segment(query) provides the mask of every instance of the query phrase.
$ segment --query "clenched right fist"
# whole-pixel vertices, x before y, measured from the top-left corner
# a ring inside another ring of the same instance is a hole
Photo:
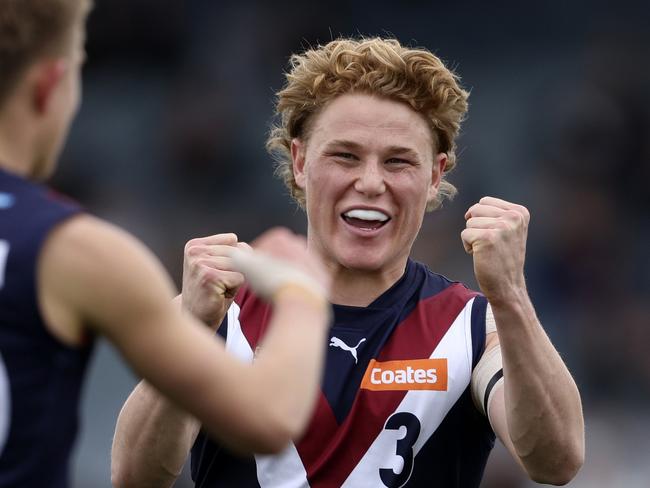
[[[232,233],[227,233],[189,240],[185,246],[182,287],[182,303],[183,307],[212,328],[218,328],[230,305],[237,291],[244,281],[244,276],[235,270],[232,260],[228,255],[228,249],[237,248],[247,250],[251,247],[243,242],[238,242],[237,236]]]

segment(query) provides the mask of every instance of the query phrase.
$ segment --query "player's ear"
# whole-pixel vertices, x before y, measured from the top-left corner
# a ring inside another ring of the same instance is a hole
[[[291,153],[293,164],[293,170],[294,178],[298,187],[304,190],[306,177],[305,172],[305,145],[300,139],[294,138],[291,142]]]
[[[57,93],[57,88],[62,81],[69,66],[68,62],[64,59],[59,58],[57,59],[49,59],[41,61],[34,66],[32,75],[33,79],[32,101],[34,109],[40,114],[46,113],[51,105],[53,100]]]
[[[428,201],[431,201],[436,198],[438,191],[442,178],[448,159],[447,153],[441,152],[436,155],[433,162],[432,169],[432,176],[431,185],[429,189]]]

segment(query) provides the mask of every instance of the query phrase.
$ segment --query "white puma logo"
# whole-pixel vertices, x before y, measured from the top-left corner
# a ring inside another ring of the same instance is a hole
[[[340,339],[336,337],[331,337],[329,346],[333,347],[337,347],[342,349],[351,353],[354,358],[356,364],[358,360],[357,355],[357,349],[360,345],[362,343],[367,340],[363,337],[355,347],[351,347],[346,344]]]

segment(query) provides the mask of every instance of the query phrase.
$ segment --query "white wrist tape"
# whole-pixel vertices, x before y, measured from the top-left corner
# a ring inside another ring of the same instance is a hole
[[[472,373],[471,384],[472,398],[478,410],[489,418],[489,407],[495,387],[504,381],[503,376],[501,350],[499,344],[484,353]]]
[[[327,295],[325,289],[315,280],[289,262],[280,260],[256,251],[248,251],[236,248],[231,248],[227,252],[237,270],[243,274],[255,292],[261,297],[267,300],[272,300],[275,293],[287,285],[293,285],[304,289],[318,298],[322,297],[323,301],[327,302]]]

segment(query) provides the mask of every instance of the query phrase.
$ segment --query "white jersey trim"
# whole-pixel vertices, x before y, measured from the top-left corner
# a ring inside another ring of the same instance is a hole
[[[434,433],[449,411],[458,400],[469,384],[472,371],[472,327],[471,318],[474,298],[467,302],[433,352],[430,358],[448,358],[448,391],[408,391],[392,415],[399,412],[406,412],[416,416],[420,422],[421,428],[420,433],[412,448],[414,457]],[[370,487],[383,486],[379,473],[380,468],[391,469],[398,473],[401,469],[405,460],[395,454],[396,442],[405,435],[405,427],[396,430],[386,429],[382,430],[343,484],[346,487]],[[295,445],[291,444],[281,454],[270,456],[256,455],[257,477],[262,488],[309,488],[306,471]],[[240,359],[250,362],[255,354],[243,333],[239,319],[240,307],[234,302],[228,312],[228,325],[227,348]]]
[[[262,488],[308,487],[306,472],[294,444],[290,444],[283,452],[277,455],[255,455],[258,482]],[[233,302],[227,313],[227,328],[226,349],[242,361],[251,363],[254,358],[254,352],[243,332],[239,318],[241,309],[237,303]]]
[[[233,302],[227,312],[227,326],[226,347],[228,351],[241,360],[249,363],[253,361],[254,353],[241,328],[239,317],[241,309],[237,303]]]
[[[448,391],[436,391],[414,390],[408,391],[394,413],[405,412],[415,415],[420,422],[420,433],[412,448],[414,458],[435,432],[449,411],[458,400],[469,384],[472,368],[472,345],[471,322],[473,299],[471,299],[457,317],[445,335],[429,357],[434,358],[448,358]],[[406,435],[406,429],[394,430],[383,429],[342,486],[351,488],[384,486],[379,474],[380,468],[388,468],[399,474],[403,466],[404,458],[395,454],[395,446],[397,441]]]
[[[11,398],[9,377],[0,353],[0,456],[1,456],[8,438],[10,428],[11,412]]]

